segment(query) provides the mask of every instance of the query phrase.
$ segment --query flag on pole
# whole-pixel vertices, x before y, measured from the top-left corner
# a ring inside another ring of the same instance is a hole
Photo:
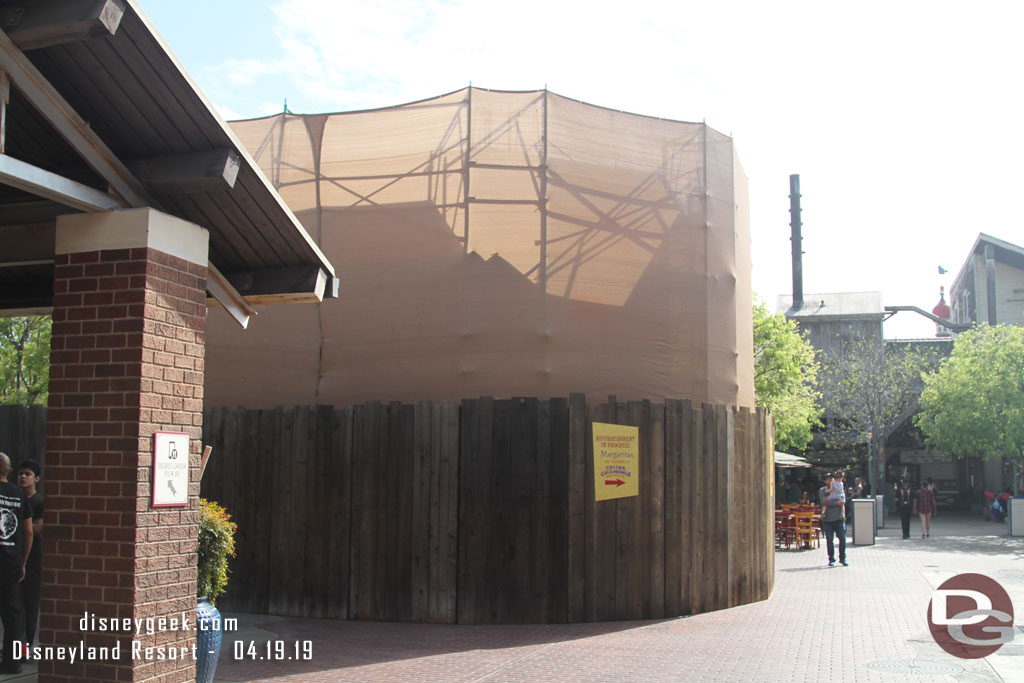
[[[940,265],[939,267],[938,265],[938,273],[939,275],[943,275],[947,273],[948,271]]]

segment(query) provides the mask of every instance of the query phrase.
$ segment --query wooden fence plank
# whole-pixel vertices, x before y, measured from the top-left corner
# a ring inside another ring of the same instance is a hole
[[[544,613],[545,623],[566,623],[569,618],[569,593],[570,589],[569,572],[569,500],[570,492],[569,471],[569,411],[568,400],[561,398],[553,398],[541,404],[547,410],[541,413],[542,424],[546,422],[546,435],[539,435],[540,444],[547,443],[546,456],[548,470],[547,505],[548,512],[547,539],[549,563],[545,593],[546,609]],[[544,459],[539,458],[539,466],[544,467]]]
[[[298,406],[293,409],[292,439],[293,503],[295,508],[289,521],[287,547],[287,552],[290,557],[305,557],[308,549],[306,540],[308,507],[307,503],[309,488],[310,443],[311,411],[309,406]],[[289,574],[289,594],[286,614],[293,616],[305,616],[308,604],[307,593],[308,589],[306,571],[309,562],[292,562]]]
[[[588,402],[586,412],[584,446],[585,452],[584,463],[585,469],[584,486],[585,546],[584,569],[584,613],[586,622],[595,622],[600,620],[603,613],[598,604],[599,551],[598,535],[599,531],[598,512],[595,497],[594,478],[595,474],[593,440],[593,423],[607,421],[607,405]]]
[[[732,554],[733,550],[730,546],[730,513],[733,508],[733,487],[729,485],[734,449],[733,413],[728,405],[715,405],[717,435],[716,444],[717,448],[716,457],[718,472],[716,483],[716,504],[718,509],[715,515],[717,537],[716,542],[719,572],[716,577],[716,607],[722,609],[730,606],[730,587],[732,583]]]
[[[332,501],[342,496],[340,483],[332,480],[331,475],[334,446],[334,407],[330,405],[321,405],[316,408],[315,450],[315,484],[316,498],[308,525],[310,546],[316,548],[316,553],[310,558],[313,562],[312,609],[309,616],[326,619],[330,603],[329,586],[333,573],[331,565],[331,549],[338,541],[336,529],[339,521],[331,516]]]
[[[694,450],[693,467],[694,475],[691,490],[693,521],[691,528],[693,558],[692,613],[702,613],[711,609],[711,604],[707,582],[707,577],[713,570],[713,559],[707,551],[710,521],[706,511],[707,502],[713,491],[711,487],[713,476],[711,444],[705,440],[705,434],[713,435],[711,421],[713,417],[712,411],[704,404],[693,411],[695,429],[693,445]]]
[[[464,399],[461,404],[460,433],[462,452],[459,483],[459,520],[457,617],[460,624],[473,624],[478,618],[476,607],[480,599],[477,580],[473,572],[486,569],[480,566],[478,554],[483,543],[474,520],[480,516],[480,501],[478,495],[474,495],[473,490],[481,485],[481,463],[479,430],[480,424],[479,401]]]
[[[649,588],[649,599],[644,618],[659,619],[665,617],[665,546],[664,521],[665,469],[665,404],[653,405],[648,401],[644,401],[644,419],[648,421],[643,430],[648,434],[647,451],[650,485],[650,493],[646,500],[648,504],[648,543],[650,556],[648,584]]]
[[[488,539],[488,574],[491,579],[486,585],[489,606],[488,623],[498,624],[507,622],[510,617],[510,605],[513,601],[512,593],[517,591],[510,567],[514,543],[512,537],[512,501],[510,476],[511,438],[513,412],[511,400],[503,399],[493,401],[492,445],[489,476],[491,534]]]
[[[620,404],[616,422],[638,428],[637,458],[635,468],[640,495],[617,499],[616,544],[616,619],[642,619],[645,594],[650,582],[644,579],[650,560],[649,549],[645,542],[647,537],[643,501],[649,493],[649,470],[643,452],[647,446],[647,439],[641,424],[642,403],[631,400],[627,405]]]
[[[440,529],[438,533],[440,541],[439,551],[440,565],[438,573],[438,612],[435,619],[437,623],[452,624],[458,623],[458,562],[461,533],[458,516],[460,504],[459,476],[460,466],[460,406],[454,402],[446,401],[441,404],[440,420],[441,424],[438,488]]]
[[[254,489],[256,481],[258,411],[241,411],[238,437],[239,449],[239,459],[234,490],[234,504],[238,515],[244,519],[255,519],[256,509],[255,493]],[[257,543],[255,524],[247,524],[239,527],[236,533],[236,551],[238,562],[248,567],[256,567],[255,547]],[[255,609],[254,594],[256,579],[254,574],[252,581],[248,581],[239,590],[238,597],[241,603],[241,611],[250,612]]]
[[[377,403],[366,403],[361,408],[360,454],[358,458],[361,476],[357,481],[360,487],[358,540],[353,542],[353,565],[358,567],[358,577],[356,598],[358,610],[355,617],[362,620],[371,620],[375,618],[375,600],[377,537],[377,511],[379,490],[377,475],[380,457],[379,430],[382,408]]]
[[[353,407],[349,406],[343,409],[334,410],[331,416],[331,449],[327,474],[328,486],[335,492],[328,499],[327,514],[331,522],[328,568],[327,618],[338,619],[348,619],[348,605],[351,546],[351,536],[350,532],[352,481],[351,471]]]
[[[373,619],[389,621],[396,619],[398,605],[401,599],[397,594],[399,589],[396,581],[398,529],[400,521],[396,515],[399,477],[397,450],[401,435],[394,430],[397,406],[394,402],[381,407],[381,418],[378,425],[379,433],[379,453],[376,483],[378,494],[375,511],[375,528],[377,535],[377,548],[375,570],[374,601]]]
[[[272,410],[261,410],[258,414],[257,434],[258,442],[251,452],[253,460],[249,465],[252,494],[249,518],[253,527],[253,548],[254,552],[251,577],[251,586],[253,590],[252,603],[255,613],[266,613],[269,608],[269,599],[271,579],[271,534],[272,520],[270,515],[263,513],[267,502],[272,500],[274,448],[276,442],[275,431],[274,414]]]
[[[618,501],[613,499],[597,502],[595,506],[597,545],[594,557],[596,571],[598,620],[603,621],[616,619],[617,609],[617,535]],[[611,424],[618,424],[618,405],[613,395],[604,406],[604,422]]]
[[[278,406],[275,410],[279,436],[272,453],[273,471],[276,484],[272,490],[271,503],[274,514],[271,522],[270,557],[271,572],[270,581],[269,612],[273,614],[281,615],[287,612],[287,595],[291,588],[288,584],[290,579],[290,566],[294,560],[289,555],[289,538],[291,519],[293,508],[293,482],[292,467],[293,453],[290,447],[292,442],[294,418],[292,409],[286,412]]]
[[[45,474],[46,458],[45,442],[47,431],[47,407],[42,405],[34,405],[29,407],[28,436],[28,442],[22,449],[24,455],[18,460],[32,459],[39,463]],[[41,480],[36,490],[45,497],[46,493],[45,486],[45,480]],[[15,469],[19,465],[15,464]]]
[[[396,573],[395,580],[397,621],[412,621],[413,586],[412,582],[413,556],[413,537],[414,521],[419,512],[413,509],[413,486],[415,435],[415,410],[414,405],[397,405],[396,414],[392,420],[393,429],[400,434],[397,451],[397,501],[395,516],[398,522],[398,528],[395,532],[397,553],[395,559]],[[429,532],[423,535],[429,540]],[[426,517],[426,510],[422,516]]]
[[[431,490],[436,487],[437,470],[432,465],[432,428],[434,423],[430,402],[416,402],[414,420],[414,442],[412,484],[412,517],[411,580],[412,597],[411,622],[424,623],[430,622],[431,571],[432,548],[436,557],[436,545],[432,546],[431,529],[437,528],[439,512],[435,496],[432,501]]]
[[[364,407],[360,405],[351,406],[352,413],[351,424],[351,433],[352,454],[350,462],[350,475],[352,482],[350,497],[349,542],[348,619],[358,619],[361,612],[361,591],[362,585],[360,556],[362,548],[361,542],[365,500],[364,492],[366,461],[364,446]]]
[[[685,548],[684,524],[688,524],[688,519],[683,513],[682,450],[682,403],[679,399],[667,400],[664,409],[664,435],[663,439],[664,461],[664,481],[663,498],[664,520],[663,525],[664,547],[664,606],[665,616],[678,616],[683,614],[683,562],[687,555]]]
[[[549,574],[552,563],[549,544],[551,495],[550,488],[550,403],[531,397],[520,399],[519,414],[521,429],[525,429],[525,438],[521,440],[518,448],[521,458],[530,465],[522,480],[522,485],[529,489],[522,512],[524,516],[519,526],[528,533],[528,556],[522,559],[528,571],[523,593],[527,604],[521,611],[522,623],[547,623]]]
[[[568,515],[567,562],[567,613],[569,622],[577,623],[588,619],[585,609],[588,568],[587,563],[588,514],[587,491],[592,487],[587,480],[587,404],[584,394],[570,394],[568,405],[567,466],[568,485],[567,498]]]
[[[460,466],[459,496],[460,500],[458,590],[458,623],[471,624],[490,623],[489,576],[488,554],[491,517],[490,475],[493,434],[494,402],[492,398],[486,397],[475,400],[464,400],[462,404],[462,439],[463,449]]]

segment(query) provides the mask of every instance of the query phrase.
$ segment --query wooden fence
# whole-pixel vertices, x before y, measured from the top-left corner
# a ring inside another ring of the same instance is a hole
[[[218,604],[223,610],[296,616],[437,623],[553,623],[660,618],[715,610],[767,598],[774,582],[769,420],[763,412],[672,400],[665,402],[589,402],[580,394],[567,399],[482,399],[410,405],[369,403],[337,409],[328,406],[265,410],[211,408],[204,411],[204,442],[215,449],[202,484],[203,495],[223,503],[239,526],[228,592]],[[591,423],[596,421],[637,426],[640,431],[640,496],[595,502]],[[45,408],[0,407],[0,447],[17,461],[27,456],[44,461]]]
[[[658,618],[710,611],[766,598],[773,584],[774,565],[770,487],[771,430],[764,412],[672,400],[665,402],[589,402],[580,394],[567,399],[482,399],[410,405],[370,403],[338,409],[327,406],[254,411],[213,408],[204,413],[204,438],[215,450],[203,482],[203,495],[225,504],[239,526],[230,586],[219,606],[229,611],[332,618],[442,623],[553,623]],[[594,502],[591,423],[596,421],[640,427],[640,496]]]
[[[9,455],[13,467],[17,468],[21,460],[32,459],[45,468],[45,446],[47,423],[47,408],[41,405],[29,406],[20,406],[2,405],[0,409],[0,451]],[[45,476],[38,486],[39,492],[45,494]],[[17,483],[14,477],[9,477],[10,483]]]

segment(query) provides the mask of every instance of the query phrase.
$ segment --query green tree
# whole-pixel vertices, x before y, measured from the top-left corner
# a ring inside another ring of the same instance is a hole
[[[51,318],[47,316],[0,318],[0,403],[26,405],[46,403],[48,395],[50,343],[51,337]]]
[[[924,378],[925,387],[921,397],[921,409],[917,422],[930,447],[962,456],[978,454],[987,458],[1010,457],[1017,469],[1024,461],[1024,328],[1018,326],[999,325],[977,327],[956,337],[951,355],[937,370]]]
[[[818,395],[815,387],[818,368],[813,347],[799,332],[796,322],[788,319],[782,313],[770,314],[764,302],[756,300],[754,306],[754,335],[755,391],[757,405],[769,409],[774,417],[776,447],[780,450],[803,450],[811,440],[813,427],[819,424],[821,409],[817,407]]]
[[[909,345],[886,344],[880,339],[853,338],[843,343],[841,351],[829,353],[822,360],[822,381],[821,388],[826,414],[825,440],[830,447],[843,449],[866,444],[869,455],[869,479],[872,492],[878,493],[883,480],[887,441],[918,410],[920,393],[923,387],[922,375],[936,363],[934,355]]]

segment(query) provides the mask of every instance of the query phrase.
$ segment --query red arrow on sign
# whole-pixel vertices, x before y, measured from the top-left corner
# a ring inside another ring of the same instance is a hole
[[[621,486],[627,482],[617,479],[612,480],[607,480],[603,483],[606,485]]]

